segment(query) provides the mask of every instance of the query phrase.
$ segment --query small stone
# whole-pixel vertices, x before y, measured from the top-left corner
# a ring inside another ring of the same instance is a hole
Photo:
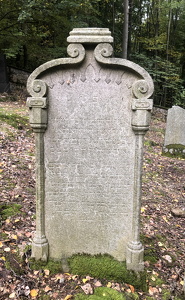
[[[172,260],[171,256],[167,255],[162,256],[164,259],[170,263],[172,263]]]
[[[174,217],[178,217],[185,218],[185,210],[181,208],[173,208],[171,209],[171,213]]]

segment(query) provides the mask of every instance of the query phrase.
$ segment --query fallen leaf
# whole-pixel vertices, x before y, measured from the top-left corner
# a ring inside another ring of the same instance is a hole
[[[0,242],[0,248],[4,247],[3,246],[3,242],[1,240]]]
[[[13,234],[11,236],[12,239],[17,240],[17,235]]]
[[[14,299],[16,295],[14,291],[13,294],[12,292],[9,296],[10,299]]]
[[[84,293],[88,295],[89,294],[93,294],[93,290],[91,285],[92,284],[88,283],[83,286],[80,287],[83,289]]]
[[[31,297],[36,297],[38,294],[39,290],[37,289],[32,289],[30,292]]]
[[[39,270],[35,270],[34,273],[34,275],[38,275],[39,274]]]
[[[112,283],[110,282],[108,282],[107,287],[110,288],[112,287]]]
[[[68,295],[63,299],[66,300],[70,299],[74,296],[72,295]]]
[[[101,287],[102,285],[102,283],[101,282],[97,280],[94,284],[95,287]]]
[[[44,272],[46,276],[49,276],[50,272],[50,270],[46,269],[45,268]]]
[[[135,290],[134,286],[130,285],[129,285],[131,292],[134,293],[135,291]]]
[[[45,292],[48,293],[46,292],[53,290],[48,286],[47,285],[44,289]]]
[[[87,278],[83,278],[82,281],[84,284],[89,280]]]
[[[17,218],[17,220],[16,218],[14,222],[16,223],[20,221],[21,220]]]
[[[141,213],[142,213],[147,209],[145,207],[141,207]]]
[[[162,216],[163,220],[167,223],[169,223],[169,222],[166,217],[167,216]]]
[[[150,286],[149,289],[149,294],[152,295],[157,294],[158,293],[158,289],[155,287]]]
[[[0,260],[6,261],[6,259],[3,255],[3,257],[0,257]]]

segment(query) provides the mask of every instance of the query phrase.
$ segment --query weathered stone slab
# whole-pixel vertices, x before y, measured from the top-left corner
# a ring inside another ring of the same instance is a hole
[[[163,152],[165,154],[177,155],[184,156],[185,158],[185,109],[182,108],[178,106],[174,106],[168,110],[167,119],[166,129],[165,136]]]
[[[148,73],[141,67],[129,61],[112,57],[112,38],[108,29],[89,28],[85,29],[74,29],[67,40],[71,43],[68,48],[69,58],[61,58],[45,63],[34,71],[28,79],[28,90],[31,96],[26,102],[30,109],[30,122],[36,136],[36,153],[37,199],[36,232],[32,248],[33,256],[37,259],[47,259],[47,257],[63,260],[75,253],[87,253],[91,254],[108,253],[120,261],[126,260],[128,268],[139,271],[143,269],[143,247],[139,238],[139,226],[143,137],[149,126],[152,103],[153,83]]]

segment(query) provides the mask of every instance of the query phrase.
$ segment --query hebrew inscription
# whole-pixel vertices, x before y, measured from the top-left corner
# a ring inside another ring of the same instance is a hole
[[[130,126],[131,117],[128,113],[128,101],[120,91],[121,87],[116,84],[116,88],[112,89],[112,85],[108,90],[106,81],[101,82],[101,87],[94,90],[93,82],[90,87],[87,77],[86,81],[81,81],[81,91],[76,95],[77,84],[73,83],[73,86],[68,87],[68,92],[59,98],[51,93],[49,113],[48,128],[45,134],[46,194],[46,218],[51,219],[51,215],[54,215],[52,229],[63,232],[58,249],[65,249],[67,257],[76,242],[75,251],[79,252],[94,253],[103,252],[105,244],[113,254],[116,248],[121,247],[121,242],[118,246],[122,233],[131,221],[129,215],[132,210],[131,201],[127,200],[133,198],[132,182],[133,178],[134,142],[134,134]],[[52,245],[56,244],[54,232],[48,231]],[[88,242],[85,247],[75,241],[83,241],[85,235]],[[94,243],[92,237],[101,234],[101,238]],[[123,247],[119,258],[126,258]],[[54,225],[58,217],[60,221],[56,229]],[[130,237],[131,232],[124,236],[125,240]],[[110,233],[115,236],[110,242],[109,238]],[[57,249],[53,249],[52,257],[56,255]],[[118,92],[119,98],[115,99],[114,92]],[[72,219],[74,223],[74,228],[70,230]],[[114,226],[115,218],[119,223]],[[58,94],[63,95],[62,89]]]

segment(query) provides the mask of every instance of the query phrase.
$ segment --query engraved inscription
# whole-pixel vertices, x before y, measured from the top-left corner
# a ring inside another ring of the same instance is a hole
[[[45,136],[45,142],[47,146],[45,150],[46,182],[46,204],[49,208],[50,214],[52,210],[57,214],[61,216],[61,229],[68,218],[77,216],[78,220],[76,226],[85,226],[86,222],[94,224],[99,223],[98,227],[107,235],[112,222],[117,218],[122,224],[123,230],[129,220],[128,217],[132,208],[131,201],[128,200],[133,198],[132,189],[133,171],[134,151],[134,144],[133,134],[131,130],[129,113],[127,113],[125,99],[120,96],[115,106],[114,99],[107,94],[106,98],[100,95],[96,91],[92,91],[91,97],[82,92],[77,98],[74,92],[66,96],[62,96],[62,103],[61,108],[56,112],[53,104],[50,110],[50,119],[48,123],[48,129]]]

